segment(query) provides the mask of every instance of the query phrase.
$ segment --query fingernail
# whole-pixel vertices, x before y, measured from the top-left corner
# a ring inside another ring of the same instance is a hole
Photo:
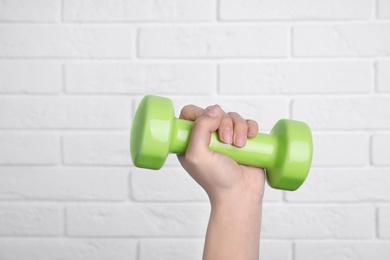
[[[250,136],[256,136],[258,134],[254,129],[253,127],[250,127],[248,132]]]
[[[210,107],[206,114],[207,115],[211,117],[218,117],[220,112],[220,110],[219,110],[217,105],[213,105],[215,106]]]
[[[246,142],[246,136],[242,133],[238,133],[235,138],[235,145],[238,147],[244,147]]]
[[[232,134],[230,129],[229,128],[225,128],[222,133],[222,138],[225,143],[230,144],[232,143]]]

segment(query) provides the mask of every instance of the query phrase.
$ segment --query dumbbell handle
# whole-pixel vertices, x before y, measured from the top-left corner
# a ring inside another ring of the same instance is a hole
[[[211,134],[211,140],[209,146],[211,150],[225,154],[233,159],[240,164],[265,168],[272,167],[274,164],[276,156],[277,138],[271,135],[259,133],[256,137],[247,140],[247,142],[245,146],[241,148],[236,147],[230,144],[226,144],[221,142],[216,132]],[[188,146],[194,122],[192,121],[185,120],[174,118],[172,128],[171,136],[170,153],[184,154]]]

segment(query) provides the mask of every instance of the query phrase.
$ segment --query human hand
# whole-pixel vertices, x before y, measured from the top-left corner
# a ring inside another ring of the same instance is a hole
[[[265,174],[263,169],[249,166],[239,165],[231,158],[223,154],[212,151],[209,147],[211,137],[211,133],[217,131],[220,140],[225,143],[233,145],[237,147],[244,147],[247,139],[255,137],[258,132],[258,126],[256,122],[252,120],[246,120],[236,113],[226,113],[217,105],[203,109],[193,105],[188,105],[183,108],[179,118],[195,121],[192,132],[189,144],[185,154],[178,156],[180,162],[184,168],[192,177],[196,181],[204,188],[210,199],[211,204],[226,202],[230,203],[235,202],[241,203],[243,200],[258,203],[262,202],[264,191]]]

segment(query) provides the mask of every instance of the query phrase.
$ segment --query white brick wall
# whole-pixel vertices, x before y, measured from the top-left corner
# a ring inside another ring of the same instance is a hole
[[[269,131],[279,118],[292,118],[305,121],[312,127],[314,142],[313,166],[306,183],[297,192],[285,192],[267,188],[264,205],[261,247],[261,259],[311,260],[334,259],[389,260],[390,254],[390,0],[332,0],[326,1],[290,0],[167,0],[163,1],[107,0],[14,0],[0,2],[0,260],[37,259],[41,260],[102,259],[167,260],[201,258],[209,210],[206,194],[182,169],[173,155],[161,171],[150,171],[133,168],[129,155],[129,132],[132,116],[139,101],[146,94],[164,95],[173,99],[177,116],[182,106],[190,103],[205,106],[217,103],[227,110],[233,110],[258,121],[261,131]]]
[[[386,23],[379,23],[371,24],[360,23],[358,24],[344,24],[326,25],[299,25],[293,28],[293,55],[296,57],[369,57],[382,57],[390,56],[390,24]]]
[[[172,64],[158,64],[122,63],[106,63],[102,62],[98,63],[94,62],[82,63],[78,62],[76,63],[70,63],[65,65],[65,88],[67,93],[81,93],[124,94],[139,94],[157,92],[163,94],[210,94],[214,85],[215,87],[216,71],[215,66],[206,63],[202,64],[192,64],[188,63]]]
[[[97,260],[112,259],[121,260],[136,259],[137,245],[135,240],[129,239],[79,239],[75,240],[61,239],[50,239],[44,238],[46,239],[37,239],[33,240],[29,239],[6,239],[0,240],[2,247],[1,255],[2,259],[25,259],[27,255],[29,259],[35,259],[46,260],[61,259],[88,260]]]
[[[221,0],[220,17],[224,20],[297,20],[317,20],[330,19],[334,20],[357,19],[365,19],[369,18],[371,11],[372,1],[368,0],[339,0],[321,1],[299,0],[292,1],[286,0],[264,0],[266,1],[250,0],[237,1],[231,0]]]
[[[285,26],[265,26],[261,25],[251,26],[215,26],[211,25],[205,26],[177,26],[153,27],[141,28],[139,34],[139,54],[141,58],[253,58],[286,57],[287,53],[287,43],[288,32]]]
[[[388,72],[390,69],[390,62],[385,60],[383,61],[379,61],[377,62],[376,71],[376,76],[377,88],[378,92],[390,92],[390,75]]]

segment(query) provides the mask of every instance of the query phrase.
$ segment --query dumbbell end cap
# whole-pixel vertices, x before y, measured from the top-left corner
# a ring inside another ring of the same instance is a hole
[[[132,161],[136,167],[159,170],[163,165],[168,155],[171,141],[171,131],[174,115],[173,108],[173,104],[170,99],[157,96],[149,95],[144,97],[138,107],[133,120],[130,136],[130,149]]]
[[[272,172],[267,172],[267,180],[270,186],[274,188],[293,191],[299,188],[303,183],[308,175],[311,166],[313,150],[311,130],[307,124],[303,122],[287,119],[283,119],[278,121],[271,131],[271,135],[275,135],[278,140],[278,149],[275,164],[272,168]]]

